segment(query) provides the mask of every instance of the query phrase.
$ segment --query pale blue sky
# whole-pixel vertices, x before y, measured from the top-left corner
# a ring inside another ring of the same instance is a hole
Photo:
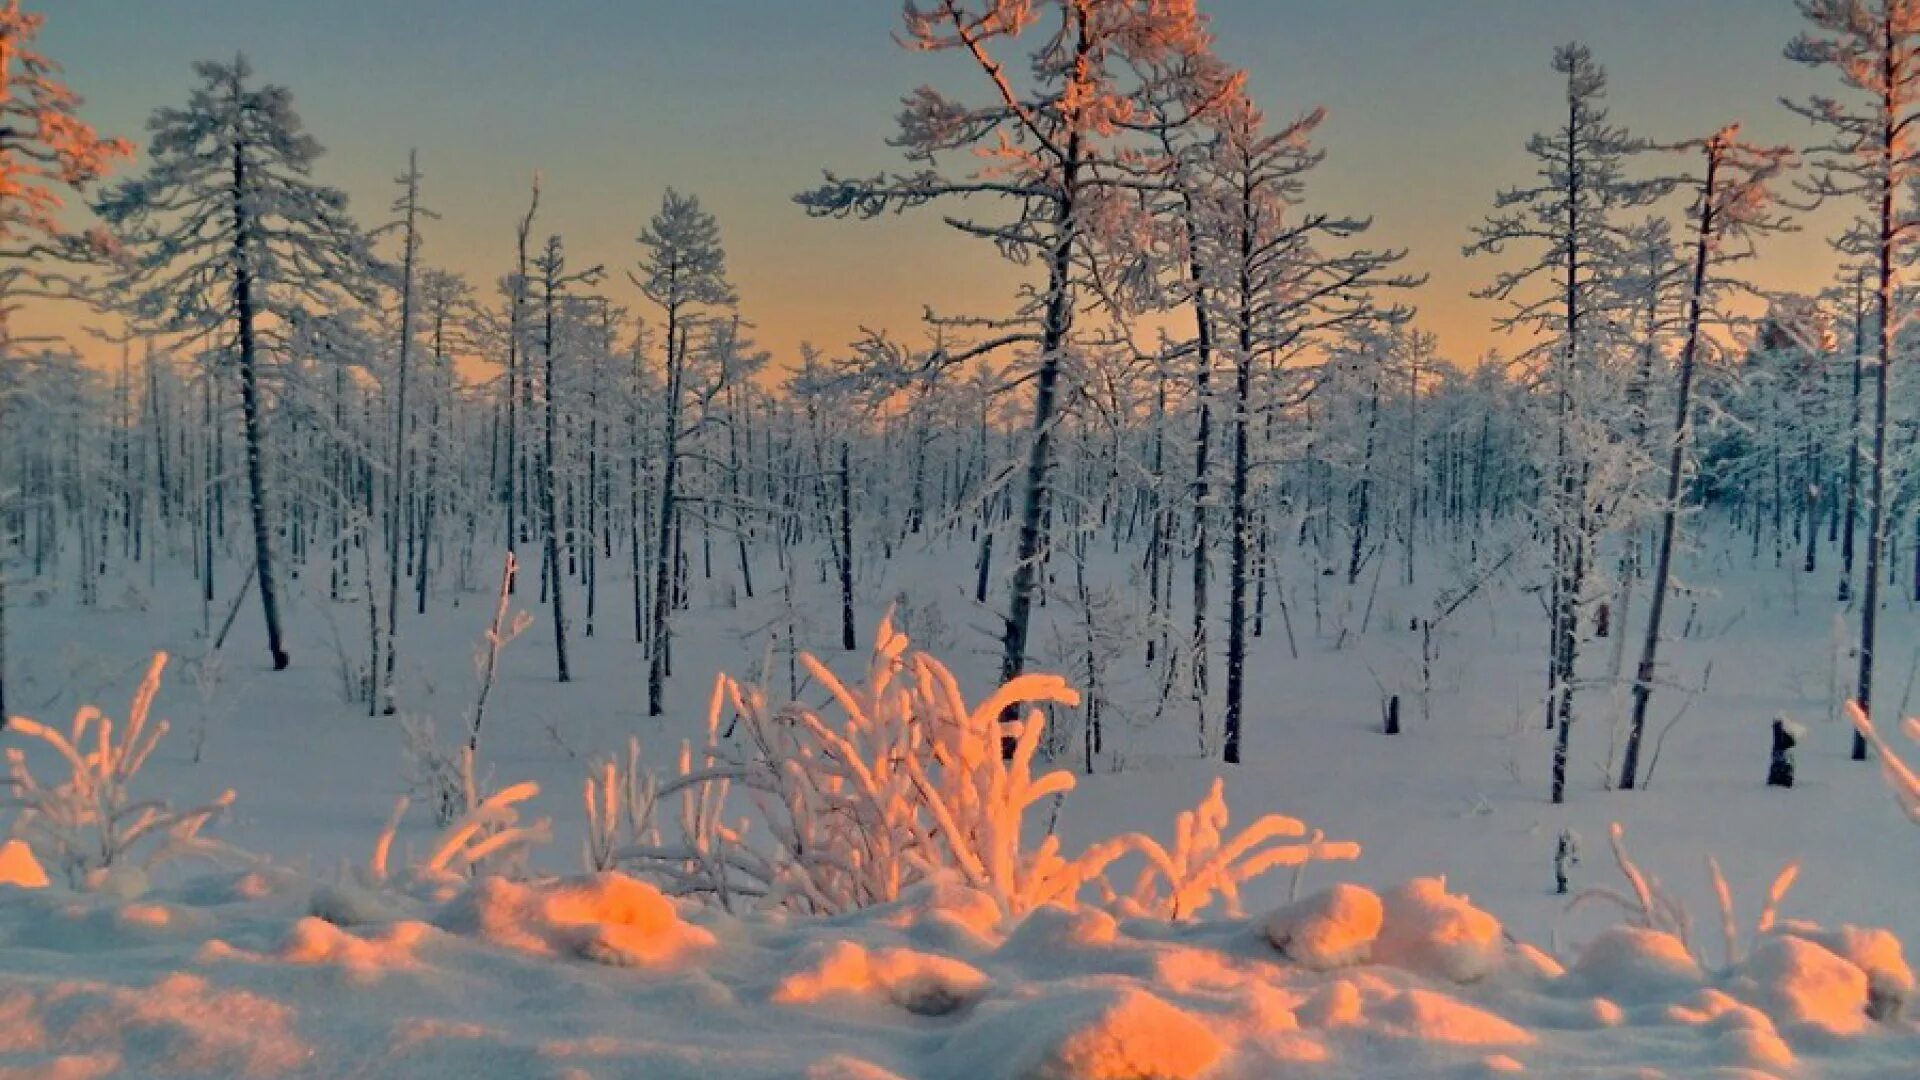
[[[577,261],[625,265],[637,254],[632,240],[668,184],[699,193],[719,216],[748,313],[783,361],[802,337],[837,348],[864,322],[909,331],[924,302],[950,309],[1003,307],[1016,278],[979,244],[948,235],[930,213],[867,224],[808,221],[788,200],[827,167],[859,173],[898,163],[885,144],[900,95],[923,81],[977,93],[977,79],[951,62],[898,48],[896,0],[40,0],[49,22],[43,44],[89,101],[88,115],[105,130],[138,138],[151,108],[184,100],[193,60],[247,51],[262,78],[290,86],[311,130],[330,150],[320,174],[351,192],[363,221],[380,217],[410,145],[421,150],[430,203],[446,216],[429,237],[429,258],[488,281],[508,265],[512,224],[535,168],[546,174],[544,228],[565,234]],[[1555,117],[1558,87],[1546,66],[1554,44],[1584,39],[1612,74],[1615,119],[1657,140],[1698,136],[1738,118],[1755,138],[1803,142],[1809,134],[1776,100],[1833,85],[1780,57],[1800,22],[1790,0],[1203,0],[1227,58],[1250,69],[1255,96],[1276,116],[1324,103],[1333,113],[1322,140],[1331,155],[1312,192],[1323,207],[1376,216],[1376,244],[1412,247],[1414,266],[1435,276],[1418,299],[1449,353],[1467,360],[1490,345],[1491,306],[1467,298],[1490,272],[1458,253],[1496,188],[1527,180],[1523,140]],[[1827,259],[1817,236],[1781,242],[1768,274],[1793,282],[1817,280]]]

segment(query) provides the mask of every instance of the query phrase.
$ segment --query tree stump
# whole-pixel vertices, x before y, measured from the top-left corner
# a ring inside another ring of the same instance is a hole
[[[1770,786],[1793,788],[1795,779],[1794,749],[1797,745],[1796,731],[1784,718],[1776,718],[1772,725],[1772,744],[1770,765],[1766,784]]]
[[[1566,895],[1569,890],[1571,868],[1578,864],[1577,836],[1571,831],[1563,829],[1559,835],[1554,859],[1555,881],[1555,895]]]

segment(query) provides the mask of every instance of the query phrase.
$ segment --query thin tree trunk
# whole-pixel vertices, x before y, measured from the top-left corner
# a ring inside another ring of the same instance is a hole
[[[262,607],[273,670],[284,670],[290,662],[282,634],[277,583],[272,558],[267,485],[264,473],[264,406],[258,382],[255,285],[250,258],[255,235],[247,201],[246,146],[237,143],[232,149],[232,203],[235,222],[234,245],[235,269],[234,307],[239,339],[240,379],[252,527]]]
[[[1703,315],[1706,281],[1714,233],[1718,226],[1714,214],[1723,144],[1718,139],[1708,143],[1708,157],[1689,298],[1686,338],[1681,356],[1664,500],[1661,513],[1661,532],[1649,602],[1650,606],[1632,693],[1632,715],[1620,775],[1620,789],[1629,790],[1636,788],[1639,758],[1653,686],[1667,593],[1669,588],[1688,438],[1690,400]]]

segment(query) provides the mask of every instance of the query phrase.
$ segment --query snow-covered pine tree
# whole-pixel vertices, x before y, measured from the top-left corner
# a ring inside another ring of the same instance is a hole
[[[543,572],[549,593],[555,638],[556,679],[563,684],[571,680],[567,643],[568,624],[564,600],[565,568],[561,562],[559,398],[556,361],[560,353],[559,324],[568,289],[579,284],[592,284],[602,276],[598,265],[578,272],[568,269],[562,237],[554,234],[531,264],[539,309],[540,399],[543,420],[540,465],[540,498],[544,548]]]
[[[197,347],[207,348],[237,372],[244,428],[244,448],[257,583],[274,670],[288,666],[273,550],[274,512],[268,469],[268,414],[274,403],[264,375],[282,323],[299,307],[339,301],[342,291],[363,296],[373,258],[367,240],[348,215],[345,195],[310,179],[321,145],[304,131],[285,87],[252,84],[253,69],[243,55],[229,62],[200,62],[193,69],[201,81],[184,107],[158,109],[149,122],[151,166],[144,175],[111,188],[96,209],[119,234],[129,254],[124,285],[137,296],[136,317]]]
[[[388,472],[386,650],[379,677],[380,693],[375,695],[382,711],[390,716],[397,708],[395,680],[398,645],[398,618],[404,525],[409,496],[409,383],[414,336],[422,220],[439,216],[422,205],[420,188],[423,177],[419,169],[417,149],[409,152],[407,170],[395,180],[401,191],[392,208],[400,217],[389,228],[400,232],[402,248],[398,278],[399,304],[396,329],[398,342],[388,403],[392,430]]]
[[[697,197],[667,190],[661,208],[637,239],[647,252],[630,280],[660,309],[663,317],[664,403],[660,416],[661,436],[656,462],[660,478],[650,570],[653,580],[648,688],[649,716],[664,713],[664,687],[670,671],[670,619],[673,608],[674,543],[680,524],[679,496],[688,398],[696,373],[690,370],[694,343],[713,332],[714,322],[727,316],[738,300],[726,274],[725,254],[715,217],[703,209]]]

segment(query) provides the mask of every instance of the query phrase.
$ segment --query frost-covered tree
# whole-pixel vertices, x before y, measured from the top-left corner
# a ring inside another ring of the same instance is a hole
[[[1675,379],[1673,422],[1666,432],[1666,476],[1648,617],[1633,686],[1633,710],[1620,773],[1620,788],[1634,789],[1649,702],[1653,693],[1667,592],[1671,581],[1682,486],[1689,457],[1695,371],[1712,322],[1724,319],[1721,301],[1736,284],[1728,279],[1728,267],[1751,257],[1754,237],[1783,227],[1770,185],[1778,181],[1789,160],[1788,151],[1739,143],[1737,125],[1683,147],[1700,153],[1704,161],[1700,173],[1684,182],[1693,191],[1691,273],[1681,351]]]
[[[569,270],[561,236],[550,237],[541,254],[533,262],[533,277],[539,309],[543,437],[540,475],[545,576],[550,598],[555,640],[556,679],[563,684],[571,680],[567,643],[568,624],[564,600],[565,571],[561,564],[561,459],[559,386],[556,363],[560,355],[559,323],[568,289],[577,284],[592,284],[602,275],[598,265],[582,271]]]
[[[193,68],[201,81],[184,108],[160,108],[149,121],[151,165],[145,175],[115,186],[98,202],[98,213],[118,231],[129,255],[124,286],[136,295],[136,316],[194,347],[210,349],[237,373],[244,429],[244,448],[257,582],[273,668],[283,670],[288,664],[272,542],[274,527],[266,441],[271,400],[264,378],[280,324],[303,306],[323,307],[338,301],[343,290],[361,291],[372,260],[365,237],[349,217],[345,195],[310,179],[321,145],[303,130],[286,88],[252,83],[253,68],[242,55],[229,62],[201,62]]]
[[[396,333],[398,339],[389,406],[393,418],[388,477],[386,652],[380,677],[381,693],[375,696],[388,715],[396,710],[395,678],[404,514],[408,498],[409,383],[415,324],[419,255],[422,242],[420,227],[423,220],[437,216],[421,204],[420,187],[423,177],[419,169],[417,151],[409,151],[407,170],[395,180],[401,191],[392,208],[400,217],[391,227],[400,233],[402,248],[398,279],[399,300]]]
[[[1626,159],[1646,145],[1609,121],[1604,102],[1607,76],[1584,45],[1570,44],[1555,50],[1552,67],[1564,79],[1561,119],[1553,130],[1530,138],[1526,152],[1537,163],[1539,179],[1531,185],[1498,193],[1495,213],[1477,229],[1467,254],[1499,256],[1518,245],[1532,250],[1526,263],[1500,272],[1478,295],[1512,304],[1501,325],[1533,334],[1537,342],[1522,355],[1549,400],[1542,525],[1547,539],[1550,582],[1547,724],[1558,728],[1552,766],[1551,798],[1556,803],[1564,801],[1570,723],[1573,719],[1581,621],[1600,539],[1607,525],[1597,512],[1596,471],[1618,441],[1599,410],[1609,398],[1607,322],[1617,298],[1608,283],[1623,246],[1620,212],[1656,198],[1664,186],[1630,179]]]
[[[926,205],[986,197],[1013,209],[1003,218],[952,215],[946,220],[964,234],[989,241],[1019,264],[1039,266],[1044,279],[1026,289],[1020,307],[1011,317],[967,321],[981,340],[948,350],[953,363],[1016,346],[1027,350],[1034,402],[1022,470],[1011,592],[1003,621],[1001,675],[1009,682],[1025,670],[1032,611],[1039,591],[1054,467],[1054,436],[1064,398],[1062,382],[1073,347],[1073,321],[1101,259],[1101,235],[1135,200],[1138,122],[1150,122],[1165,79],[1190,79],[1194,66],[1177,62],[1210,51],[1206,20],[1192,4],[1145,0],[912,0],[905,6],[905,45],[926,53],[959,53],[986,85],[985,102],[973,105],[926,86],[907,96],[894,141],[917,170],[862,179],[844,179],[829,173],[824,184],[795,198],[811,215],[865,218]],[[1002,50],[1033,40],[1026,80],[1009,76]],[[962,175],[940,171],[938,159],[970,157],[978,165]],[[1193,87],[1199,100],[1225,92],[1225,86]]]
[[[61,216],[67,194],[81,191],[104,175],[117,159],[130,155],[130,146],[122,140],[102,137],[77,114],[83,100],[60,80],[60,67],[33,46],[45,22],[42,15],[24,10],[18,0],[7,0],[0,8],[0,366],[12,362],[25,343],[14,334],[12,317],[23,300],[51,289],[65,291],[50,275],[51,263],[76,254],[74,240]],[[0,532],[0,727],[6,723],[6,572],[12,537]],[[0,381],[0,429],[6,428],[13,380]]]
[[[669,188],[660,209],[637,239],[647,252],[631,280],[662,312],[665,398],[661,412],[661,440],[656,465],[660,475],[651,570],[653,579],[648,690],[649,716],[664,712],[664,685],[670,670],[670,618],[672,610],[673,547],[679,526],[681,471],[689,395],[709,399],[718,388],[705,386],[690,365],[695,343],[712,334],[716,323],[737,301],[727,277],[725,257],[717,222],[695,196],[683,196]]]
[[[1253,541],[1256,420],[1312,393],[1313,381],[1297,377],[1279,386],[1287,366],[1309,354],[1328,330],[1373,318],[1396,319],[1397,313],[1376,310],[1372,289],[1413,285],[1415,279],[1387,275],[1400,253],[1333,249],[1366,230],[1369,222],[1300,209],[1306,176],[1322,159],[1308,141],[1324,114],[1316,111],[1280,128],[1268,129],[1260,112],[1243,98],[1226,110],[1210,171],[1201,256],[1214,325],[1230,330],[1222,344],[1231,362],[1230,431],[1228,627],[1223,752],[1226,763],[1240,762]]]
[[[1862,199],[1869,204],[1866,222],[1840,239],[1842,251],[1871,262],[1875,324],[1872,433],[1866,462],[1868,522],[1855,696],[1858,707],[1870,719],[1883,558],[1887,543],[1888,388],[1900,334],[1911,318],[1911,305],[1901,303],[1903,263],[1920,231],[1920,213],[1915,210],[1910,190],[1920,178],[1920,0],[1797,0],[1799,11],[1813,26],[1787,45],[1786,57],[1807,66],[1832,68],[1853,95],[1852,102],[1819,95],[1787,106],[1822,129],[1828,140],[1813,148],[1821,167],[1812,186],[1821,197]],[[1868,743],[1857,729],[1851,747],[1854,760],[1866,760]]]
[[[430,352],[431,365],[426,373],[428,405],[425,426],[427,440],[419,522],[419,554],[415,569],[416,614],[426,614],[436,525],[444,507],[449,512],[459,508],[455,498],[463,486],[450,483],[443,494],[443,479],[457,478],[464,445],[447,430],[447,425],[458,413],[458,377],[453,368],[454,357],[468,353],[473,305],[472,289],[460,276],[431,268],[421,275],[419,286],[422,327]]]

